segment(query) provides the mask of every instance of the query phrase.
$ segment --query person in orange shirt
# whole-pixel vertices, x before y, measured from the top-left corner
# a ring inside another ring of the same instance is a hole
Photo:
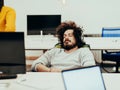
[[[4,0],[0,0],[0,32],[15,32],[16,30],[16,24],[15,26],[16,20],[16,13],[14,9],[10,7],[4,6]]]

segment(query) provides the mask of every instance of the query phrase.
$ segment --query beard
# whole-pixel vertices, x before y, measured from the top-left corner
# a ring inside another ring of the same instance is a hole
[[[75,43],[70,45],[69,44],[65,45],[63,45],[63,47],[65,50],[69,50],[74,48],[78,45]]]

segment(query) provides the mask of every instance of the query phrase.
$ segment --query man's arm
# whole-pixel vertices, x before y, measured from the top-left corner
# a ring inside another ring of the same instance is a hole
[[[36,71],[39,72],[50,72],[50,68],[49,68],[46,66],[42,64],[37,64],[36,67]]]
[[[53,68],[50,67],[50,68],[42,64],[37,64],[36,67],[36,71],[39,72],[61,72],[61,69]]]
[[[89,66],[96,65],[93,53],[89,50],[91,49],[85,48],[83,49],[82,50],[82,56],[81,60],[82,66]]]

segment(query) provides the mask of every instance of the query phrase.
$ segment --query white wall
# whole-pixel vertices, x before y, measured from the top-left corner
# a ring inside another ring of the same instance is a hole
[[[26,15],[31,14],[61,14],[62,16],[62,21],[69,20],[74,20],[79,25],[84,27],[85,31],[84,33],[89,34],[101,34],[101,31],[102,27],[120,27],[120,0],[66,0],[66,4],[64,5],[62,4],[62,0],[5,0],[5,5],[13,7],[16,11],[17,15],[17,19],[16,23],[17,27],[17,31],[25,31],[26,34],[27,30],[27,21]]]

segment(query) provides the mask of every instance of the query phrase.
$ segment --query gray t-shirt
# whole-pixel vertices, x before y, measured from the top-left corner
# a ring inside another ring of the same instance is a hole
[[[63,69],[61,70],[76,68],[87,66],[95,65],[95,62],[94,57],[92,53],[89,48],[85,47],[84,48],[80,48],[77,50],[73,52],[69,53],[65,53],[64,50],[65,49],[58,48],[54,48],[48,51],[43,55],[39,58],[33,62],[32,66],[32,70],[35,70],[35,66],[40,63],[41,63],[46,66],[56,68]]]

